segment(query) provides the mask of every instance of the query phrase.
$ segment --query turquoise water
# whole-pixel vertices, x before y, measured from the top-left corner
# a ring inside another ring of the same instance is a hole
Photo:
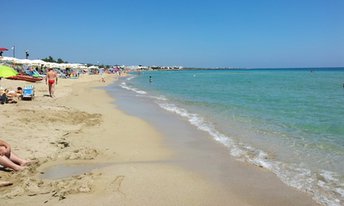
[[[140,96],[152,98],[161,108],[178,115],[188,120],[190,124],[208,133],[211,138],[225,146],[228,150],[228,154],[240,161],[248,162],[267,169],[273,172],[285,183],[300,190],[311,193],[315,200],[325,205],[344,205],[344,87],[344,68],[342,69],[319,69],[311,70],[299,69],[267,70],[198,70],[176,71],[158,71],[134,73],[121,84],[122,88],[135,92]]]

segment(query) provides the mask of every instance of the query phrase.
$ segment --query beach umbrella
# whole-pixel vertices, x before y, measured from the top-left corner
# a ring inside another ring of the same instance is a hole
[[[0,48],[0,57],[2,57],[2,55],[3,51],[7,51],[9,49],[5,48]]]
[[[19,73],[18,72],[12,68],[8,66],[4,65],[0,65],[0,88],[1,86],[1,79],[4,78],[15,76]]]
[[[13,63],[18,59],[12,57],[8,57],[4,56],[5,57],[0,58],[0,62]]]
[[[5,78],[15,76],[19,73],[18,72],[12,68],[8,66],[4,65],[0,65],[0,78]]]

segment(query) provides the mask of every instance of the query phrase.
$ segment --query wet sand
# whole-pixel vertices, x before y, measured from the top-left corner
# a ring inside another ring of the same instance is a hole
[[[115,82],[116,76],[108,75],[105,83],[101,82],[99,76],[90,76],[86,75],[78,79],[61,79],[56,89],[56,98],[47,97],[47,87],[43,82],[34,84],[37,97],[32,101],[20,101],[16,104],[1,105],[0,132],[0,138],[11,144],[14,150],[19,156],[37,161],[23,172],[0,171],[0,181],[11,181],[13,185],[0,188],[1,204],[6,205],[316,205],[308,195],[297,191],[285,185],[272,174],[260,168],[235,161],[225,161],[217,160],[212,167],[202,164],[201,158],[206,162],[213,161],[207,154],[192,151],[185,147],[180,150],[173,148],[162,133],[140,118],[128,115],[117,108],[113,98],[103,89],[99,88]],[[81,165],[78,169],[74,169],[69,175],[57,177],[53,175],[43,176],[55,167],[62,173],[67,171],[69,166]],[[0,83],[2,87],[14,88],[29,84],[24,82],[3,79]],[[180,151],[186,152],[190,158],[184,165],[177,156]],[[204,147],[203,143],[194,142],[195,147]],[[213,149],[219,151],[219,155],[224,155],[218,147]],[[195,165],[188,165],[193,161]]]

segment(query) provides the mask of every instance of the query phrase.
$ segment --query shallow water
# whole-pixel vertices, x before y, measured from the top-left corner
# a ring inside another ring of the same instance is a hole
[[[77,163],[79,164],[59,164],[51,166],[45,169],[44,170],[40,178],[54,180],[59,179],[68,178],[70,177],[79,175],[90,172],[93,170],[104,167],[110,165],[102,163],[100,164],[91,163],[87,164],[83,164]]]
[[[196,70],[192,71],[146,72],[129,77],[119,84],[117,89],[121,88],[125,95],[133,95],[137,99],[133,101],[131,111],[146,118],[159,111],[155,108],[148,113],[139,109],[135,112],[135,103],[159,106],[162,111],[179,116],[183,123],[189,124],[206,133],[215,141],[227,147],[229,155],[237,159],[267,168],[276,174],[285,183],[301,190],[311,192],[316,200],[326,205],[340,205],[344,203],[344,146],[344,121],[343,116],[344,90],[343,86],[344,76],[344,69],[329,70],[258,70],[204,71]],[[152,82],[148,81],[151,75]]]

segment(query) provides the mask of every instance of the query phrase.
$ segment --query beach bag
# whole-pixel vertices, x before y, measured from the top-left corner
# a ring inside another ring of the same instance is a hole
[[[0,98],[0,103],[3,104],[7,103],[8,101],[8,99],[5,93],[1,95]]]

